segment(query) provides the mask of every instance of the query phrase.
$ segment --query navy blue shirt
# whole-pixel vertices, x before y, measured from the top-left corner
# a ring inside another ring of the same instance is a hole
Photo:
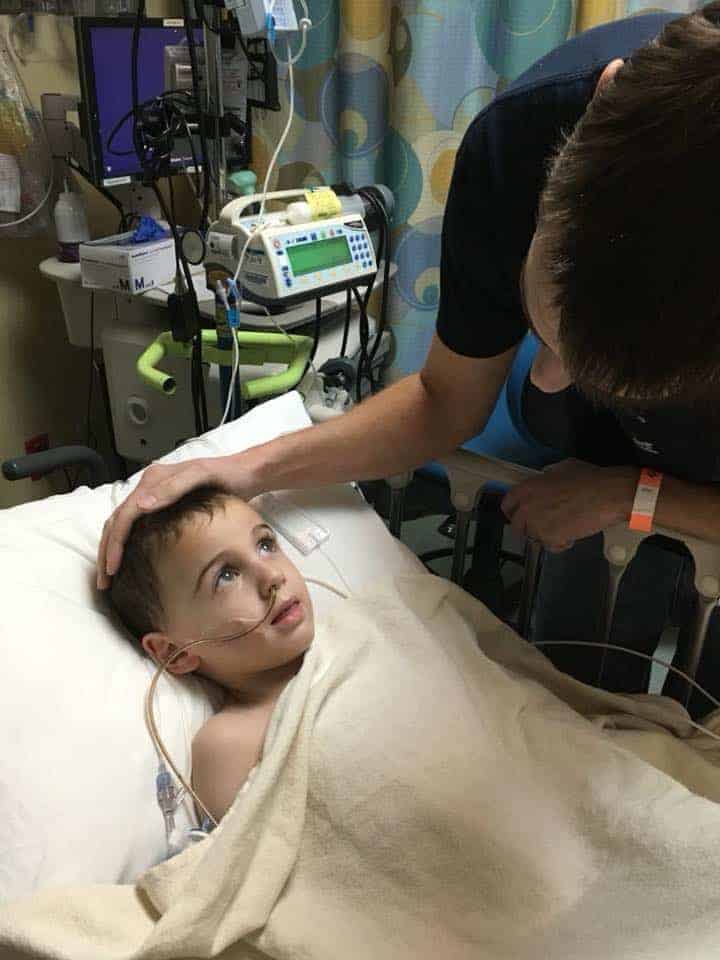
[[[613,22],[582,33],[545,56],[519,77],[471,122],[458,152],[444,219],[441,261],[441,292],[436,333],[452,351],[471,357],[495,357],[520,342],[527,330],[519,298],[519,272],[535,230],[539,197],[545,182],[547,165],[566,134],[572,130],[590,102],[603,69],[612,59],[627,58],[637,49],[655,38],[674,15],[650,14]]]

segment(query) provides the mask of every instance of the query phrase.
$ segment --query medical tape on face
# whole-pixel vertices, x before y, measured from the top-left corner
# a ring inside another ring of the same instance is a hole
[[[663,477],[663,473],[646,468],[642,468],[640,475],[630,518],[629,528],[633,530],[648,533],[652,531],[653,520]]]

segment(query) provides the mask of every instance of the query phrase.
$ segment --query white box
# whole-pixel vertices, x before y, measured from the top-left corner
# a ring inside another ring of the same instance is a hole
[[[174,241],[170,238],[135,244],[128,243],[133,234],[129,232],[123,234],[82,243],[79,248],[82,286],[89,289],[105,289],[131,295],[141,294],[155,287],[172,282],[175,276],[176,264]]]

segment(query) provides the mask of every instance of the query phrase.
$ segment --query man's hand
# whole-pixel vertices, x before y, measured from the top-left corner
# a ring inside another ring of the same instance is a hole
[[[546,469],[539,475],[517,485],[508,492],[502,502],[502,509],[514,529],[524,536],[540,542],[550,551],[561,551],[569,548],[577,540],[592,535],[629,518],[637,483],[638,471],[631,467],[598,467],[575,460],[567,460]]]
[[[138,486],[114,512],[105,523],[98,553],[97,587],[106,590],[110,584],[110,578],[120,566],[124,545],[132,525],[139,515],[161,509],[176,501],[193,489],[208,484],[216,485],[249,499],[261,491],[252,488],[249,470],[244,469],[236,454],[222,457],[196,459],[173,465],[153,465],[146,469]]]

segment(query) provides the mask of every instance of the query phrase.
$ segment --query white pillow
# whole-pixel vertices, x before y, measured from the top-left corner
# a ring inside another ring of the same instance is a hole
[[[59,884],[129,882],[166,855],[164,823],[155,799],[156,756],[143,722],[143,702],[151,674],[150,662],[133,648],[95,588],[95,560],[102,524],[138,481],[140,473],[129,481],[34,502],[0,512],[0,728],[4,732],[0,761],[0,901],[23,896],[40,887]],[[383,570],[389,575],[418,568],[420,562],[394,539],[352,486],[344,485],[290,495],[307,514],[332,533],[328,541],[306,558],[285,542],[284,547],[306,576],[318,577],[350,593]],[[294,392],[259,406],[242,418],[183,446],[160,462],[170,462],[243,450],[310,424],[299,395]],[[175,761],[188,773],[191,738],[213,711],[212,690],[197,681],[169,680],[160,685],[156,711],[162,735]],[[310,586],[318,613],[337,600],[329,592]],[[177,817],[181,828],[191,825],[190,804]]]

